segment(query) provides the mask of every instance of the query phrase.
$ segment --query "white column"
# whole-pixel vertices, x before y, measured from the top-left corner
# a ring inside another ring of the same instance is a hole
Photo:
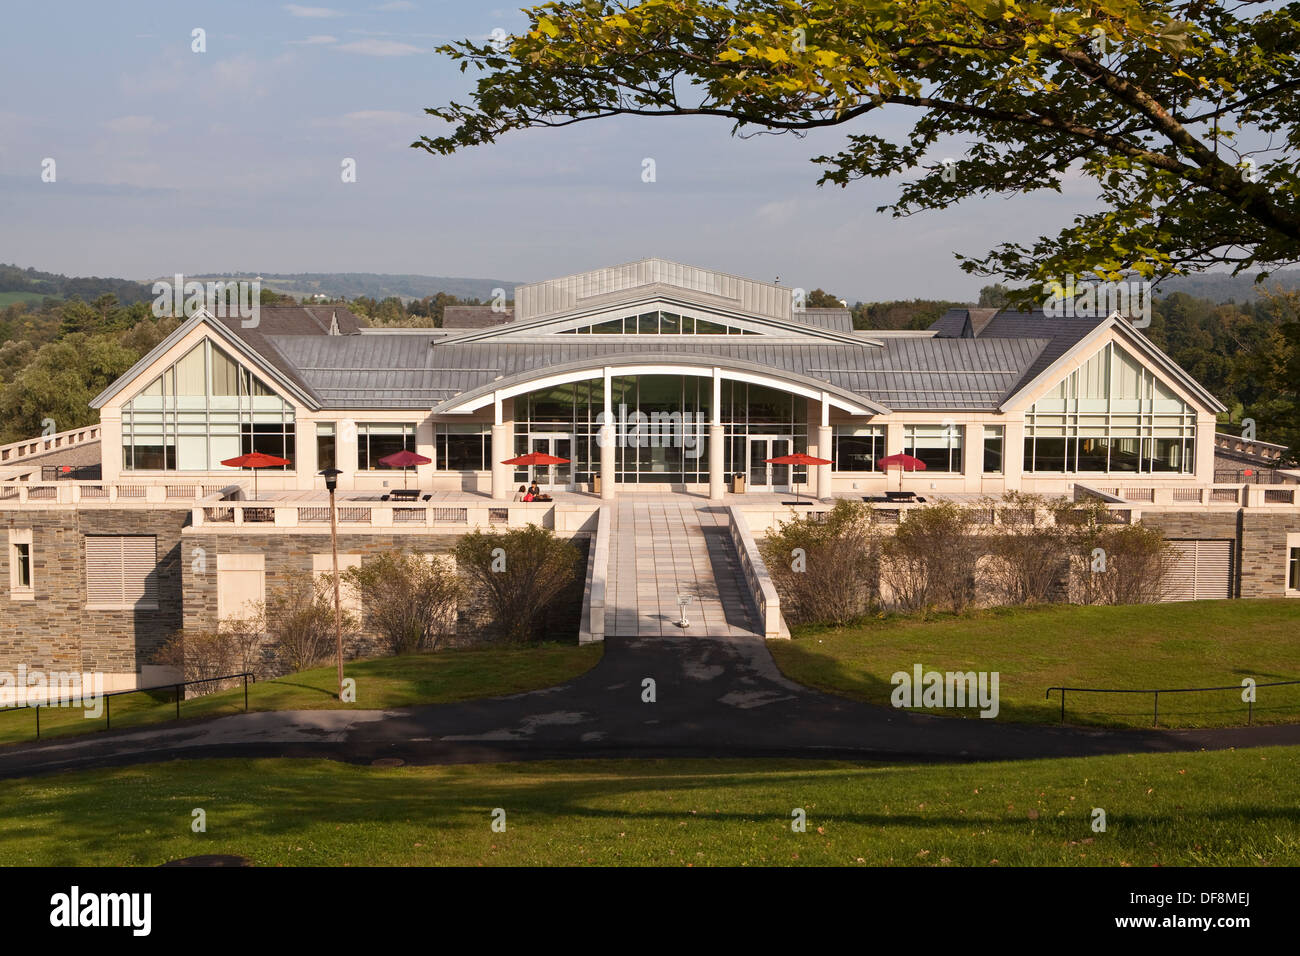
[[[833,459],[833,445],[832,428],[830,424],[830,405],[828,393],[822,392],[820,404],[820,421],[817,431],[817,447],[816,456],[825,459]],[[818,465],[816,469],[816,493],[818,498],[825,500],[832,498],[832,465]]]
[[[721,370],[715,366],[712,379],[713,392],[711,408],[711,421],[709,429],[709,499],[714,500],[722,500],[725,492],[725,480],[723,472],[725,460],[725,438],[724,429],[721,423]]]
[[[599,443],[600,457],[601,495],[602,500],[611,500],[615,498],[616,440],[616,432],[614,415],[612,409],[612,370],[607,366],[603,371],[603,398],[604,414]]]
[[[494,500],[507,501],[512,499],[510,488],[512,479],[511,466],[503,464],[506,459],[514,457],[513,448],[513,423],[506,423],[503,419],[501,397],[494,394],[494,422],[491,433],[492,462],[491,479],[491,495]]]

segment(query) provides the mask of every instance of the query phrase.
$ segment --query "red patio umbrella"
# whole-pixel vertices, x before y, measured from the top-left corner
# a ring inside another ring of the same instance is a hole
[[[540,452],[532,452],[501,462],[504,464],[525,466],[542,465],[549,465],[569,463],[569,459],[554,456]]]
[[[379,459],[379,464],[392,468],[401,467],[404,471],[404,490],[407,486],[407,475],[406,468],[431,463],[432,459],[409,450],[405,449]]]
[[[902,472],[907,471],[925,470],[927,466],[923,461],[913,456],[902,453],[898,453],[879,459],[877,464],[883,467],[887,473],[890,466],[898,466],[900,470],[899,488],[901,493]]]
[[[569,459],[563,458],[540,452],[532,452],[501,462],[505,464],[523,466],[531,466],[552,465],[569,463]]]
[[[833,463],[831,460],[819,458],[802,453],[796,453],[788,455],[766,459],[767,463],[810,466],[821,465],[829,465]],[[800,497],[796,485],[792,482],[790,483],[796,487],[796,500]]]
[[[257,469],[268,467],[282,466],[291,464],[290,460],[258,452],[253,452],[222,461],[222,465],[230,467],[243,468],[250,468],[254,470],[255,489],[254,494],[254,500],[258,500],[257,483]]]

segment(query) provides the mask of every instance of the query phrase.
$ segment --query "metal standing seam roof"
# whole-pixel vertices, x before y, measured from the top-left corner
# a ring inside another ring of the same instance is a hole
[[[267,336],[266,341],[278,352],[282,362],[292,366],[324,406],[342,408],[428,408],[475,388],[588,360],[595,366],[617,355],[661,354],[669,361],[695,355],[707,362],[731,359],[821,381],[897,410],[996,409],[1048,345],[1048,339],[991,339],[889,338],[880,346],[774,338],[747,337],[741,341],[668,341],[641,335],[624,340],[538,336],[525,341],[500,338],[478,342],[439,342],[424,331],[378,336]]]

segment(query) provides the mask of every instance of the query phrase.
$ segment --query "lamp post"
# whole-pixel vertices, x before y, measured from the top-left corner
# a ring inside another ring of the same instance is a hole
[[[338,697],[342,702],[343,684],[343,657],[341,615],[340,584],[337,541],[337,518],[335,499],[340,470],[336,468],[323,469],[319,474],[324,477],[329,496],[334,602],[337,662]]]

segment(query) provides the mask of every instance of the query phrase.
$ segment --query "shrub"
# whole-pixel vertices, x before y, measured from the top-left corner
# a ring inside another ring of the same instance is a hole
[[[995,601],[1006,605],[1043,604],[1061,599],[1060,583],[1069,578],[1072,531],[1067,517],[1075,508],[1072,502],[1065,498],[1047,499],[1041,496],[1010,491],[999,501],[990,500],[983,504],[997,519],[997,523],[984,538],[988,559],[985,563],[985,579]]]
[[[1076,594],[1081,603],[1110,605],[1155,603],[1163,598],[1167,580],[1176,560],[1172,547],[1159,530],[1142,524],[1120,525],[1091,521],[1080,529],[1075,541],[1074,556]]]
[[[877,563],[879,543],[871,509],[862,503],[841,499],[823,516],[811,514],[798,516],[780,523],[758,545],[780,597],[783,615],[790,624],[847,624],[870,612],[877,598]]]
[[[485,596],[493,621],[504,637],[518,642],[540,638],[545,608],[573,579],[580,552],[572,543],[556,537],[552,531],[530,524],[525,528],[510,529],[504,532],[474,530],[462,537],[454,550],[458,568]]]
[[[885,539],[882,545],[881,580],[889,589],[895,602],[906,610],[923,611],[933,607],[960,612],[974,601],[974,583],[976,564],[984,549],[984,539],[974,534],[974,515],[969,509],[950,501],[941,501],[908,510],[893,537]]]
[[[154,656],[154,663],[175,668],[181,673],[183,681],[206,681],[189,689],[188,696],[199,696],[223,689],[223,683],[211,679],[231,674],[249,672],[262,676],[264,669],[260,666],[263,623],[260,613],[244,618],[229,618],[220,622],[215,630],[197,629],[177,631]]]
[[[329,658],[336,648],[334,603],[332,575],[316,576],[309,572],[302,571],[289,574],[281,585],[271,591],[266,602],[264,616],[271,643],[281,661],[293,672],[305,670]],[[343,633],[348,634],[354,630],[355,622],[352,615],[345,611],[342,615]]]
[[[435,649],[442,636],[454,630],[457,606],[462,594],[460,582],[451,563],[445,559],[400,551],[383,553],[347,570],[342,577],[359,593],[365,619],[381,637],[392,654],[408,653],[421,649]]]

